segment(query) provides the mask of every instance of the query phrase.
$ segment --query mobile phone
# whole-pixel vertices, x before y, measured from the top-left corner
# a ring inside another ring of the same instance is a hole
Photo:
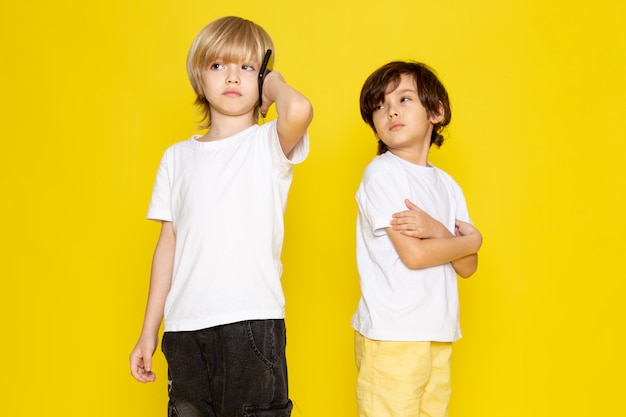
[[[260,70],[258,76],[259,101],[259,109],[262,105],[262,90],[264,79],[267,73],[271,71],[267,68],[269,63],[272,51],[271,49],[268,49],[265,54]]]

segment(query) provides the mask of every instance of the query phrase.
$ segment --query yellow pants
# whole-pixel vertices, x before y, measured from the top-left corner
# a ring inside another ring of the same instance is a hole
[[[357,404],[360,417],[448,417],[448,405],[451,393],[450,370],[452,342],[403,342],[370,340],[355,331],[355,353],[358,372],[357,389]]]

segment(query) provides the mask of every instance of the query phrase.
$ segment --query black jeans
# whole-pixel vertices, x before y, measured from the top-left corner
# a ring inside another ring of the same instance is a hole
[[[197,331],[179,332],[166,332],[163,337],[162,348],[168,363],[169,391],[168,417],[290,417],[292,404],[288,397],[287,371],[285,354],[286,334],[284,319],[247,321],[218,326]]]

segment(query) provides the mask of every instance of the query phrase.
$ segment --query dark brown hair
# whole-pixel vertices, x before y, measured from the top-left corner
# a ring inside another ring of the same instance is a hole
[[[360,109],[363,120],[376,132],[373,120],[373,114],[376,107],[383,102],[387,92],[392,91],[399,85],[402,75],[408,75],[413,77],[415,81],[419,98],[429,117],[439,115],[442,110],[442,120],[434,125],[431,138],[431,143],[439,147],[443,144],[444,138],[442,134],[443,128],[449,124],[451,119],[451,110],[447,91],[432,69],[425,64],[412,61],[405,62],[401,61],[395,61],[382,66],[369,76],[362,87],[360,98]],[[389,149],[379,138],[378,143],[378,155],[382,154]]]

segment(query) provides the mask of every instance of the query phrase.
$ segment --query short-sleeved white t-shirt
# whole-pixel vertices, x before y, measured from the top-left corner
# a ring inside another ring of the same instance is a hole
[[[354,329],[369,339],[396,341],[455,341],[461,337],[456,273],[450,263],[438,266],[414,270],[409,269],[401,260],[385,230],[389,226],[393,213],[407,210],[404,200],[408,199],[441,223],[454,233],[455,219],[470,221],[464,196],[459,186],[447,173],[433,166],[418,166],[387,152],[376,157],[367,167],[356,195],[358,206],[357,233],[357,261],[362,295],[352,321]]]
[[[199,136],[194,136],[167,149],[160,163],[148,212],[148,219],[172,221],[176,236],[176,249],[171,287],[166,300],[164,315],[164,331],[183,331],[196,330],[244,320],[284,318],[284,297],[280,280],[282,269],[280,258],[284,234],[283,218],[288,194],[293,175],[293,165],[301,162],[306,158],[309,148],[308,133],[303,137],[291,153],[289,159],[282,153],[274,120],[261,126],[254,125],[231,137],[211,142],[198,142]]]

